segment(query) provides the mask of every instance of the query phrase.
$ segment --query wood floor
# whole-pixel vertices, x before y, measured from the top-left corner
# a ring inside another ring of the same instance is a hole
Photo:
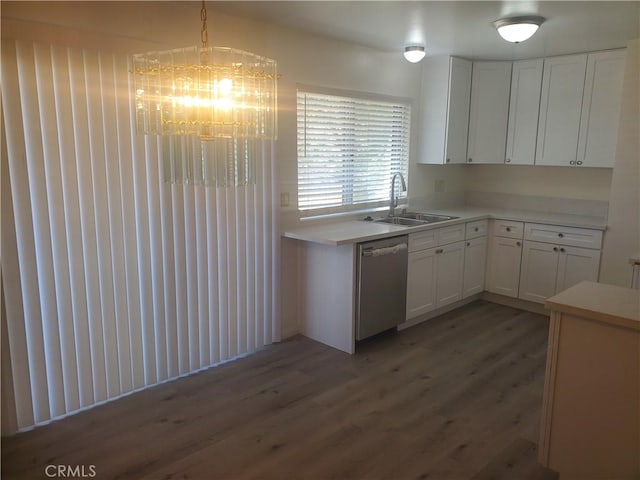
[[[2,479],[42,479],[46,465],[85,466],[86,475],[93,464],[96,479],[454,479],[495,480],[556,479],[555,474],[536,463],[548,325],[546,317],[480,301],[404,331],[371,339],[360,344],[353,357],[300,336],[270,347],[246,358],[135,394],[26,433],[2,439]]]

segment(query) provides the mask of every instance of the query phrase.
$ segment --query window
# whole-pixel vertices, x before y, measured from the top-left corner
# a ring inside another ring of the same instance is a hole
[[[298,200],[298,210],[313,214],[388,205],[391,178],[395,172],[401,172],[406,178],[408,169],[410,120],[411,108],[407,101],[372,98],[357,98],[298,90],[297,99]]]

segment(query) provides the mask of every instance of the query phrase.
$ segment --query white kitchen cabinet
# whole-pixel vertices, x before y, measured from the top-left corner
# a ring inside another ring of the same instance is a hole
[[[407,283],[407,319],[413,318],[428,312],[436,308],[436,248],[428,249],[409,253],[408,258]]]
[[[577,158],[577,150],[587,59],[587,54],[545,58],[538,127],[535,165],[571,166],[576,164]]]
[[[494,293],[511,297],[517,298],[519,285],[522,245],[522,241],[517,238],[502,237],[493,235],[490,239],[487,266],[487,276],[486,278],[487,290]],[[497,230],[495,225],[502,221],[496,221],[492,230]],[[522,222],[507,222],[515,224]],[[511,229],[512,227],[503,227]],[[522,231],[522,227],[518,228]]]
[[[602,240],[602,231],[591,229],[532,223],[526,222],[524,226],[524,239],[518,297],[525,300],[542,303],[551,296],[584,280],[597,281],[599,271],[600,251]]]
[[[462,298],[463,275],[464,265],[465,241],[460,241],[436,249],[436,307],[439,308],[455,302]]]
[[[487,240],[486,236],[469,239],[465,243],[464,263],[463,284],[463,290],[462,297],[465,298],[475,294],[480,293],[484,290],[487,250]]]
[[[418,163],[429,164],[466,163],[466,152],[468,131],[469,109],[471,82],[472,62],[460,58],[445,56],[426,57],[423,61],[420,118],[420,127],[421,131]]]
[[[565,246],[560,246],[559,251],[558,271],[556,281],[556,293],[560,292],[583,281],[590,281],[597,282],[599,273],[599,268],[601,251],[589,249]]]
[[[519,290],[519,298],[530,301],[541,303],[556,293],[556,280],[558,269],[559,247],[555,245],[546,243],[526,241],[525,240],[522,253],[522,263]]]
[[[467,162],[484,164],[499,163],[505,163],[505,149],[509,108],[509,95],[511,80],[511,62],[499,62],[477,61],[473,63],[467,153]]]
[[[589,54],[587,60],[586,75],[578,142],[578,152],[576,164],[589,167],[613,167],[616,149],[618,127],[622,97],[622,86],[626,54],[626,49]]]
[[[544,59],[536,59],[513,62],[511,81],[506,151],[505,163],[516,165],[533,165],[535,161],[535,156],[543,67]]]

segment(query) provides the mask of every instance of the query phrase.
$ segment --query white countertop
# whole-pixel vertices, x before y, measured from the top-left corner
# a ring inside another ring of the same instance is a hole
[[[634,330],[640,331],[640,291],[632,289],[598,283],[584,281],[546,300],[545,306],[552,311],[557,311]]]
[[[337,221],[332,223],[310,224],[282,232],[284,237],[305,241],[335,246],[379,239],[399,235],[403,235],[420,231],[443,227],[460,223],[488,218],[566,226],[602,230],[606,230],[606,220],[600,217],[596,217],[518,210],[501,210],[466,206],[446,209],[429,209],[428,213],[440,214],[459,217],[455,219],[429,224],[411,227],[358,220]],[[385,213],[377,212],[371,216],[380,217]],[[409,209],[413,211],[426,211],[423,209]],[[363,214],[361,219],[367,215]]]

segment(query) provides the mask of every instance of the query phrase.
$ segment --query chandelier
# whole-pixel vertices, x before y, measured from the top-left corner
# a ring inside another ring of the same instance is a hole
[[[255,183],[255,160],[262,155],[263,142],[277,139],[277,66],[274,60],[233,48],[208,46],[207,15],[204,0],[201,10],[202,29],[201,34],[202,45],[133,55],[132,68],[137,133],[160,136],[165,181],[178,184],[198,184],[224,186],[241,186]]]

